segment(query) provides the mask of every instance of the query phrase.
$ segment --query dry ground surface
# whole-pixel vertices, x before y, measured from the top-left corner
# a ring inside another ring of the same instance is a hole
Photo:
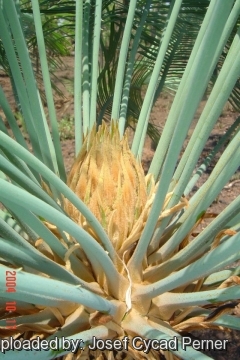
[[[58,80],[56,83],[63,92],[64,96],[63,98],[56,96],[55,101],[57,112],[57,116],[60,124],[63,117],[66,125],[69,121],[70,134],[72,131],[70,120],[73,116],[73,96],[71,91],[73,82],[73,57],[67,57],[63,59],[64,68],[56,72],[57,77],[66,85],[64,87]],[[235,360],[240,358],[240,331],[233,331],[227,332],[226,330],[218,331],[206,330],[190,332],[193,338],[204,339],[228,339],[229,343],[226,351],[205,351],[206,354],[216,360],[231,359]],[[218,120],[208,140],[199,160],[199,165],[217,142],[217,141],[226,131],[240,114],[235,112],[227,105]],[[212,213],[217,214],[223,210],[240,192],[240,168],[222,191],[209,210]],[[173,100],[171,96],[165,93],[157,100],[151,115],[151,121],[155,123],[161,132],[164,125]],[[74,158],[74,141],[69,134],[63,134],[62,149],[66,168],[69,172]],[[0,69],[0,83],[11,105],[14,112],[18,112],[15,106],[9,79]],[[146,172],[154,154],[154,151],[151,140],[147,138],[144,149],[142,163]],[[195,191],[204,183],[211,172],[220,154],[218,154],[207,171],[199,180],[196,184],[193,190]],[[205,105],[205,100],[200,105],[188,134],[189,138]],[[233,311],[240,321],[239,305]],[[203,220],[202,228],[206,226],[208,220]],[[68,131],[68,126],[66,126],[65,130]],[[1,108],[0,115],[2,116]]]

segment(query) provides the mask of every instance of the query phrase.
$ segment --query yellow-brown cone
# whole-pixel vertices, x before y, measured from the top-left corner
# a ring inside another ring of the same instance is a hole
[[[122,247],[123,243],[129,236],[134,226],[143,210],[148,198],[147,191],[147,186],[142,166],[134,157],[129,148],[126,134],[121,141],[117,124],[112,123],[109,128],[104,122],[97,132],[95,126],[86,139],[80,152],[73,165],[68,177],[68,185],[87,206],[93,213],[102,225],[117,251]],[[65,209],[75,222],[84,227],[91,233],[92,231],[86,224],[86,220],[70,202],[66,199]]]

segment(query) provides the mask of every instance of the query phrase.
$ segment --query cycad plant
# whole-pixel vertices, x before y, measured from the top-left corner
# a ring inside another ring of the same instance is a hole
[[[130,150],[128,133],[124,132],[134,56],[127,57],[127,48],[137,48],[144,25],[142,21],[132,42],[130,38],[137,0],[130,0],[129,9],[120,51],[110,124],[96,122],[96,109],[99,43],[101,26],[101,1],[76,1],[75,82],[75,127],[76,159],[67,177],[64,169],[42,31],[38,0],[31,0],[50,120],[45,117],[21,26],[21,17],[17,0],[0,0],[1,38],[10,66],[16,93],[29,136],[31,151],[18,126],[2,89],[0,93],[1,106],[7,121],[0,119],[0,200],[4,208],[0,212],[0,293],[1,315],[0,326],[1,342],[0,359],[51,359],[62,356],[68,359],[118,359],[122,356],[128,359],[158,359],[161,351],[167,359],[208,359],[182,335],[191,329],[214,328],[240,329],[239,320],[225,312],[228,302],[235,305],[240,297],[239,267],[230,267],[240,256],[239,228],[240,196],[236,197],[208,226],[195,236],[197,225],[206,216],[208,208],[240,165],[239,129],[236,121],[197,170],[196,166],[202,150],[240,74],[240,31],[236,32],[222,68],[189,142],[179,162],[179,156],[195,113],[224,47],[238,20],[240,9],[240,0],[211,0],[205,17],[173,103],[147,176],[145,176],[140,162],[148,121],[162,66],[181,5],[181,0],[173,1],[168,15],[132,144]],[[192,188],[220,147],[229,139],[228,144],[207,180],[193,196],[189,197]],[[96,10],[91,53],[88,48],[88,17],[93,4]],[[143,19],[145,9],[151,10],[151,1],[143,7]]]

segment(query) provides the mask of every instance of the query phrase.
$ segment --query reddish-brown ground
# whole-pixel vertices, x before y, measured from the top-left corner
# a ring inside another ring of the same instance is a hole
[[[229,344],[226,351],[206,351],[206,354],[217,360],[230,359],[234,360],[240,358],[240,331],[222,331],[204,330],[202,331],[191,332],[191,336],[203,339],[229,339]],[[63,90],[64,98],[55,98],[58,119],[66,118],[73,115],[73,97],[71,92],[73,77],[73,57],[66,57],[64,60],[65,68],[56,72],[59,79],[65,83],[66,87],[63,87],[58,81],[57,85]],[[207,142],[199,161],[199,166],[204,158],[216,143],[219,138],[231,125],[235,121],[239,114],[231,110],[230,106],[227,105],[217,122]],[[224,208],[237,196],[240,194],[240,172],[237,173],[224,188],[209,210],[210,212],[218,214]],[[151,121],[158,126],[161,131],[166,120],[172,101],[172,97],[166,93],[159,98],[154,107],[151,116]],[[74,159],[74,139],[66,139],[62,141],[62,150],[67,171],[69,170]],[[1,70],[0,72],[0,83],[14,111],[16,111],[9,80]],[[154,154],[151,141],[148,137],[146,141],[142,159],[144,169],[147,170]],[[218,154],[214,162],[210,167],[207,174],[204,174],[195,186],[194,191],[196,191],[206,180],[220,154]],[[188,134],[190,138],[200,114],[205,104],[204,100],[200,105]],[[239,306],[233,310],[236,316],[240,318]],[[205,226],[203,221],[202,227]],[[2,116],[1,108],[0,115]]]

